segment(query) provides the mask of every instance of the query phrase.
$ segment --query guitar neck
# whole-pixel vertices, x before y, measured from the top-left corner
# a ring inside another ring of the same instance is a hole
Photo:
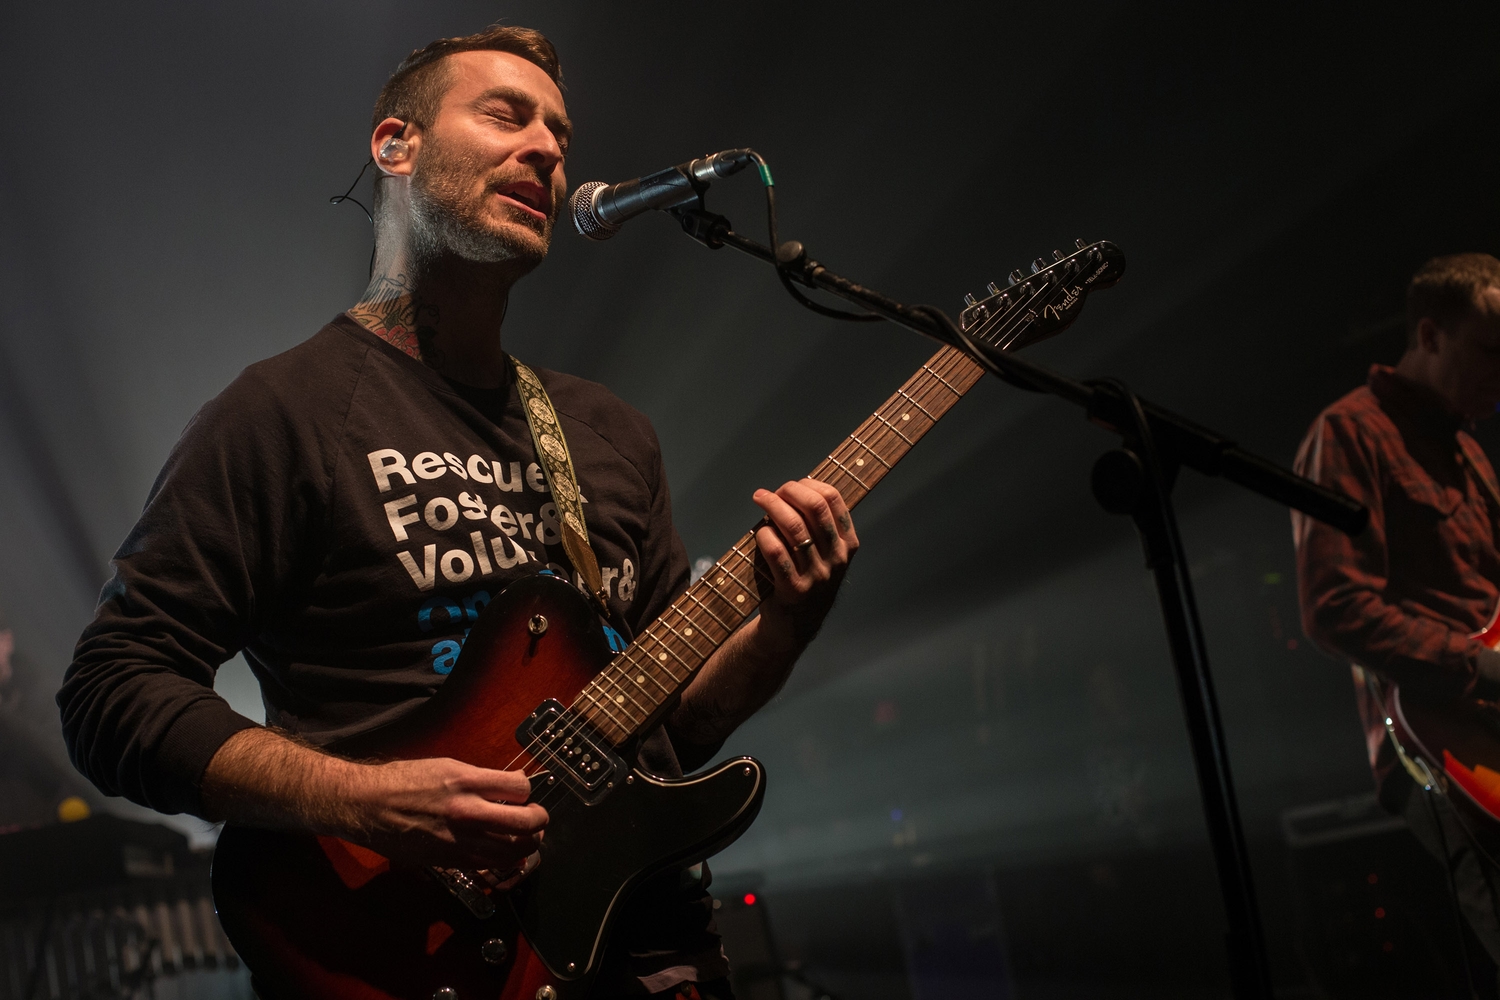
[[[772,591],[771,576],[758,558],[753,531],[744,535],[705,573],[581,692],[574,708],[616,746],[630,741],[658,721],[670,700]],[[982,376],[984,369],[956,348],[944,347],[927,362],[810,473],[812,478],[837,487],[849,508],[853,509]]]

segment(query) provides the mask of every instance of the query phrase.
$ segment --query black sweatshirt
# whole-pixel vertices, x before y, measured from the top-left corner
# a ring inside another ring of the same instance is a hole
[[[451,669],[470,625],[484,605],[521,574],[547,569],[569,579],[557,517],[514,386],[484,391],[451,383],[341,315],[305,343],[247,369],[191,421],[153,487],[142,516],[119,550],[93,622],[84,632],[57,698],[72,760],[102,790],[166,812],[201,812],[199,785],[211,757],[231,735],[252,725],[211,689],[217,667],[241,649],[261,684],[268,722],[321,744],[387,722],[428,699]],[[671,521],[670,501],[657,440],[647,419],[594,382],[538,370],[562,424],[578,477],[590,536],[624,640],[659,615],[689,582],[688,560]],[[682,773],[671,740],[660,729],[643,746],[642,763],[660,774]],[[691,766],[702,762],[717,748],[680,747]],[[724,974],[699,962],[695,979]]]

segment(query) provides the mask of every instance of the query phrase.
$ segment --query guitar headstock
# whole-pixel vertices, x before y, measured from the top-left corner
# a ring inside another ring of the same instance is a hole
[[[991,282],[983,299],[965,295],[966,306],[959,316],[959,326],[972,338],[1003,349],[1017,349],[1064,331],[1077,317],[1089,292],[1114,285],[1124,273],[1125,259],[1119,248],[1106,240],[1087,245],[1080,238],[1073,253],[1053,252],[1053,259],[1037,258],[1030,266],[1029,273],[1018,269],[1011,272],[1006,288]]]

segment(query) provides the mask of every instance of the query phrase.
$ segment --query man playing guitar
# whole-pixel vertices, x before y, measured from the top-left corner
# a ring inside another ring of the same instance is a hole
[[[1415,835],[1451,872],[1459,906],[1488,955],[1500,965],[1500,870],[1467,834],[1452,805],[1442,795],[1424,795],[1398,759],[1398,748],[1386,732],[1391,692],[1398,685],[1403,696],[1448,703],[1500,695],[1500,653],[1475,637],[1494,621],[1500,602],[1500,493],[1491,464],[1467,429],[1500,405],[1500,262],[1490,255],[1473,253],[1434,258],[1417,271],[1408,288],[1406,352],[1395,367],[1372,366],[1367,383],[1321,412],[1299,448],[1295,471],[1366,504],[1371,514],[1368,530],[1353,539],[1304,515],[1292,514],[1304,631],[1324,650],[1352,661],[1359,709],[1382,804],[1404,815]],[[1485,995],[1495,996],[1494,969],[1486,972]]]
[[[521,371],[502,350],[501,329],[511,287],[543,260],[567,189],[563,163],[571,138],[556,51],[538,31],[497,26],[474,36],[437,41],[406,58],[378,96],[369,147],[377,165],[375,267],[364,297],[301,346],[249,368],[191,422],[155,484],[141,519],[115,557],[113,574],[57,698],[74,762],[102,790],[166,812],[328,835],[403,861],[507,873],[512,883],[525,877],[549,820],[522,774],[439,759],[363,763],[320,752],[319,746],[405,715],[439,690],[481,608],[510,583],[534,571],[584,579],[566,553],[558,492],[515,386]],[[758,615],[718,648],[641,751],[641,765],[668,776],[699,765],[780,687],[830,608],[858,541],[840,492],[807,478],[753,496],[768,518],[755,540],[775,582]],[[646,419],[598,385],[556,372],[538,373],[570,452],[610,625],[628,641],[687,587],[690,567],[674,527],[658,443]],[[636,895],[593,995],[727,995],[727,965],[712,926],[710,901],[697,866],[651,880]],[[211,690],[217,666],[242,649],[261,684],[268,726],[238,716]]]

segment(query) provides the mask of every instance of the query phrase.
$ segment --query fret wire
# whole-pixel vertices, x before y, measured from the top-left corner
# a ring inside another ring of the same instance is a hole
[[[739,545],[744,543],[744,539],[734,545],[730,551],[745,561],[752,571],[751,579],[748,584],[742,581],[733,573],[729,573],[731,579],[748,593],[757,579],[756,566],[753,554],[747,554],[739,551]],[[757,589],[757,603],[759,602]]]
[[[689,674],[696,668],[688,664],[687,661],[682,660],[678,655],[665,641],[660,638],[656,638],[656,642],[670,655],[680,663],[688,670]]]
[[[694,603],[698,605],[723,628],[729,633],[733,633],[733,628],[718,617],[711,608],[702,601],[697,595],[693,593],[693,587],[684,593],[693,599]]]
[[[938,381],[957,396],[961,397],[963,393],[956,389],[941,374],[924,364],[923,370],[930,372]]]
[[[688,644],[696,655],[706,660],[714,654],[715,649],[718,649],[718,641],[703,629],[703,623],[689,617],[687,612],[674,604],[668,610],[675,611],[682,620],[687,623],[687,631],[708,640],[708,652],[703,652],[690,642]],[[685,643],[692,636],[684,636]],[[663,614],[662,619],[667,618]]]
[[[636,720],[633,713],[625,705],[623,698],[628,698],[634,703],[636,708],[642,708],[648,716],[651,712],[643,706],[632,697],[628,690],[617,678],[615,671],[607,669],[597,676],[593,683],[600,686],[600,690],[606,695],[606,700],[618,706],[622,712],[632,728],[645,719]],[[610,692],[607,686],[612,683],[617,690]]]
[[[955,404],[983,374],[983,369],[974,361],[955,349],[946,348],[922,367],[944,385],[955,397]],[[969,385],[961,389],[953,380],[960,381],[969,380]]]
[[[670,612],[676,610],[679,615],[683,613],[673,605],[666,610],[658,621],[662,626],[672,632],[694,655],[699,657],[701,661],[705,661],[712,653],[706,656],[698,651],[688,637],[682,635],[676,628],[671,625],[666,616]]]
[[[753,586],[754,604],[746,607],[745,613],[746,618],[761,602],[760,589],[756,585],[762,579],[774,583],[774,579],[768,571],[762,572],[761,568],[756,562],[754,556],[756,551],[753,536],[749,538],[743,538],[730,549],[745,560],[752,570],[752,578],[749,584],[740,584],[748,593],[752,593]],[[750,554],[739,552],[739,545],[747,543],[751,543],[752,548]]]
[[[744,591],[749,591],[748,585],[742,581],[726,566],[721,561],[718,565],[720,572],[720,579],[711,584],[711,589],[737,613],[741,610],[739,606],[745,602],[730,599],[733,595],[727,596],[719,592],[717,588],[725,578],[733,580],[734,584]],[[753,559],[738,551],[738,543],[727,555],[731,553],[738,556],[753,567]]]
[[[885,461],[875,450],[858,437],[858,431],[855,434],[850,436],[850,440],[867,451],[889,471],[893,466]]]
[[[721,598],[712,586],[703,586],[703,594],[701,598],[694,595],[693,600],[718,623],[725,633],[731,633],[740,626],[738,621],[731,625],[718,615],[717,611],[708,601],[716,597],[725,604],[729,604]],[[729,605],[729,613],[733,616],[733,607]]]
[[[904,441],[905,441],[908,447],[914,446],[915,443],[902,434],[899,429],[883,416],[877,412],[876,416],[894,433]]]
[[[613,669],[619,670],[628,682],[632,680],[630,673],[639,676],[648,676],[668,697],[675,688],[669,688],[658,679],[655,672],[652,668],[654,665],[648,656],[646,664],[639,663],[632,659],[622,657],[622,661],[614,665]],[[624,669],[625,665],[631,668],[628,674]]]
[[[873,477],[873,482],[860,481],[870,490],[891,467],[887,462],[865,443],[851,438],[842,443],[825,461],[838,462],[846,465],[851,462],[863,470],[866,460],[860,452],[861,448],[877,461],[882,468],[872,467],[864,470],[865,474]],[[858,475],[850,470],[850,475]]]
[[[611,677],[609,672],[603,672],[595,679],[595,683],[605,682],[613,684],[617,690],[611,695],[607,687],[600,689],[605,691],[607,700],[616,705],[630,724],[627,728],[632,729],[639,725],[650,712],[630,695],[628,689],[617,680]],[[634,719],[634,713],[625,705],[624,698],[628,698],[636,707],[645,711],[645,715],[640,720]]]
[[[891,437],[895,429],[888,426],[880,426],[886,421],[877,411],[868,418],[862,427],[872,443],[865,445],[878,454],[891,453],[891,462],[888,467],[905,454],[905,448],[895,442]]]
[[[873,487],[863,482],[859,477],[836,458],[830,455],[827,460],[833,462],[841,470],[858,484],[862,488],[868,493]]]
[[[904,396],[913,401],[935,423],[957,400],[958,396],[945,388],[935,376],[924,368],[897,391],[897,396]],[[933,406],[940,409],[940,413],[933,413],[927,406]]]
[[[900,389],[897,394],[909,400],[914,405],[931,421],[935,424],[939,418],[933,416],[921,403],[903,389]]]
[[[887,405],[895,404],[891,411],[890,416],[900,418],[902,426],[915,427],[920,423],[920,416],[914,420],[910,404],[893,397]],[[918,431],[917,439],[906,439],[909,447],[913,447],[927,428]],[[882,407],[883,411],[887,407]]]
[[[640,721],[644,722],[645,718],[650,716],[652,709],[640,703],[631,692],[632,685],[628,683],[622,683],[618,680],[614,682],[619,689],[618,695],[622,695],[627,698],[638,708],[644,713]],[[640,725],[633,720],[634,725]]]
[[[608,722],[623,731],[628,733],[628,729],[620,724],[618,720],[614,718],[612,710],[607,702],[603,703],[589,690],[593,685],[591,681],[591,685],[585,686],[582,693],[591,701]]]

